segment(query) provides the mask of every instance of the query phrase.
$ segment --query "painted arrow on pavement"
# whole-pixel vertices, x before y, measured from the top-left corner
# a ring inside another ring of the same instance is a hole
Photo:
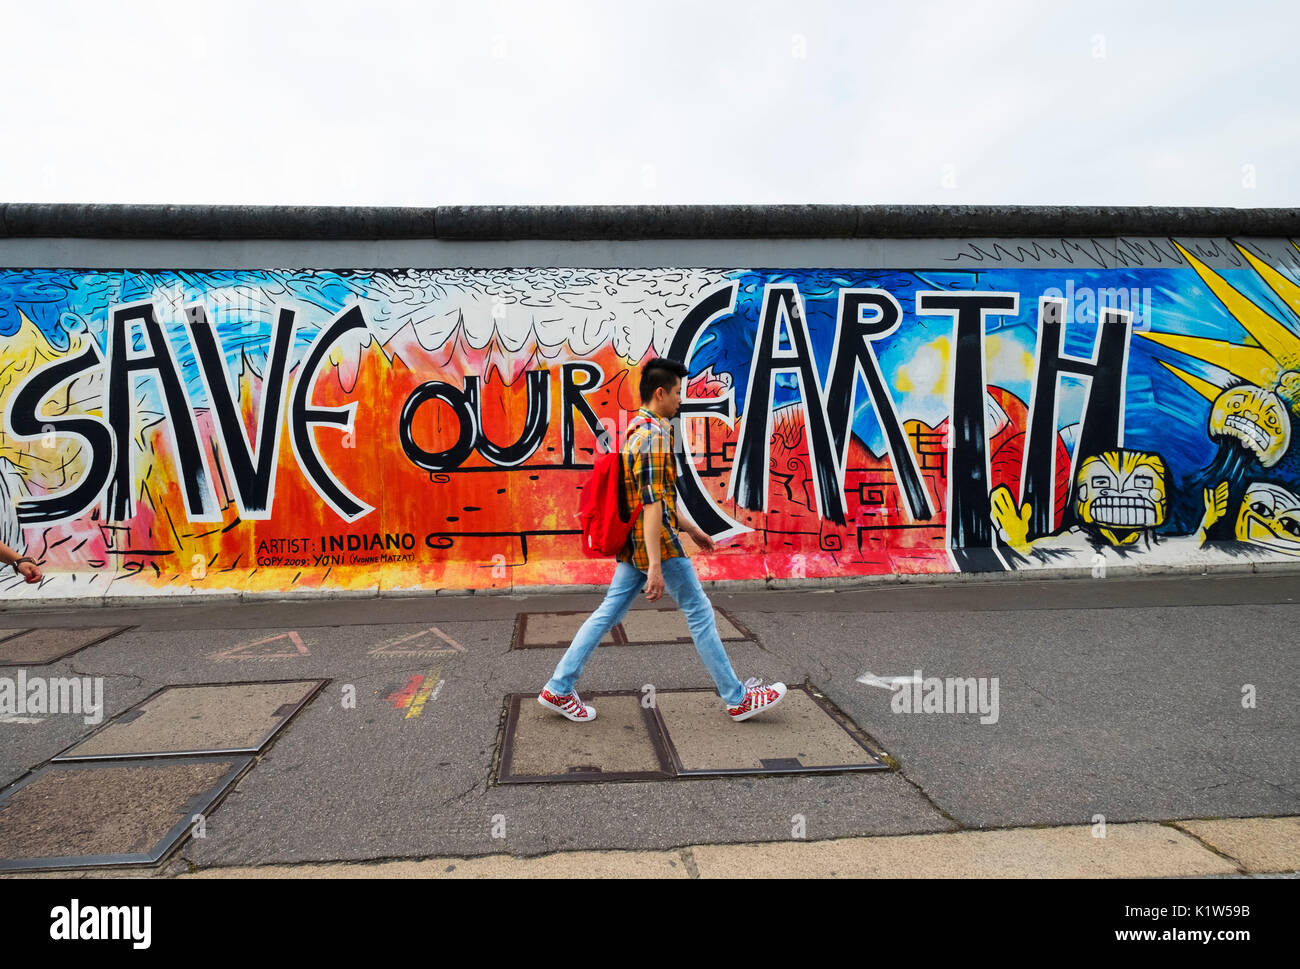
[[[887,689],[892,691],[900,688],[905,685],[922,682],[916,675],[884,676],[876,676],[868,671],[856,678],[856,681],[865,685]]]

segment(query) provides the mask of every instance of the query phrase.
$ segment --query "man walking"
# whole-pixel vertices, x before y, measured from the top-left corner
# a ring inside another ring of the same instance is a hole
[[[640,393],[643,405],[630,425],[623,449],[623,490],[629,509],[642,502],[643,512],[635,521],[604,601],[581,628],[538,698],[538,703],[578,723],[595,719],[596,709],[581,702],[574,688],[588,659],[608,630],[621,621],[643,586],[650,603],[660,599],[666,588],[686,617],[693,642],[733,720],[743,721],[778,704],[787,691],[783,683],[766,684],[754,677],[742,684],[734,673],[717,631],[713,608],[677,535],[675,435],[671,421],[680,409],[682,382],[689,372],[681,362],[656,357],[642,367]],[[711,537],[689,522],[680,528],[708,553],[716,549]]]

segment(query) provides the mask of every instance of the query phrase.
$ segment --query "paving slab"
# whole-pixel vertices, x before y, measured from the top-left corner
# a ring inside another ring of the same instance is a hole
[[[1249,872],[1285,872],[1300,871],[1300,817],[1261,818],[1179,821],[1177,826],[1210,845],[1216,850],[1237,860]]]
[[[567,611],[548,613],[518,613],[514,648],[543,648],[568,647],[592,612]],[[600,645],[613,645],[619,641],[616,625],[601,638]]]
[[[998,878],[1046,877],[1065,878],[1167,877],[1238,874],[1236,866],[1214,854],[1184,833],[1159,823],[1108,825],[1105,837],[1094,837],[1092,826],[976,832],[751,845],[710,845],[693,847],[692,854],[701,878],[742,877],[863,877],[920,878],[947,877]]]
[[[685,615],[678,608],[664,609],[630,609],[622,621],[623,637],[628,644],[685,643],[693,642]],[[734,621],[721,610],[715,608],[714,613],[717,630],[722,641],[738,641],[753,638],[747,631],[742,631]]]
[[[39,665],[51,663],[84,648],[104,641],[131,627],[112,627],[72,628],[47,628],[20,630],[0,630],[0,666]]]
[[[167,687],[110,721],[90,736],[52,759],[57,762],[84,759],[218,753],[258,752],[323,685],[325,680],[297,680],[291,681]]]
[[[770,773],[815,770],[888,769],[886,764],[848,731],[803,687],[793,686],[776,708],[737,724],[731,720],[715,691],[662,691],[656,695],[656,707],[677,774]]]
[[[595,720],[578,724],[537,704],[535,694],[511,696],[499,782],[637,779],[668,779],[670,775],[657,738],[657,725],[637,693],[592,693],[583,700],[598,710]]]
[[[204,813],[251,762],[251,756],[229,758],[201,758],[93,763],[51,764],[0,794],[0,870],[83,867],[91,865],[154,864],[190,829],[194,815]]]

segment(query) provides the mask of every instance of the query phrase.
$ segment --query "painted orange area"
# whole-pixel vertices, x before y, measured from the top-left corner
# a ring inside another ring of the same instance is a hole
[[[414,675],[403,689],[393,693],[384,699],[394,707],[400,709],[409,707],[425,678],[423,675]]]

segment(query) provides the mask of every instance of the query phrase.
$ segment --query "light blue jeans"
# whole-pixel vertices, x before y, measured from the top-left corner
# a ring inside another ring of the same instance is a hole
[[[685,615],[696,650],[715,682],[719,696],[729,705],[739,705],[745,694],[744,686],[735,675],[716,628],[713,608],[702,587],[689,557],[675,556],[662,560],[661,567],[665,589]],[[635,599],[647,583],[648,575],[629,562],[620,561],[604,601],[582,626],[571,645],[561,659],[545,688],[560,696],[570,694],[589,658],[607,632],[623,619]]]

